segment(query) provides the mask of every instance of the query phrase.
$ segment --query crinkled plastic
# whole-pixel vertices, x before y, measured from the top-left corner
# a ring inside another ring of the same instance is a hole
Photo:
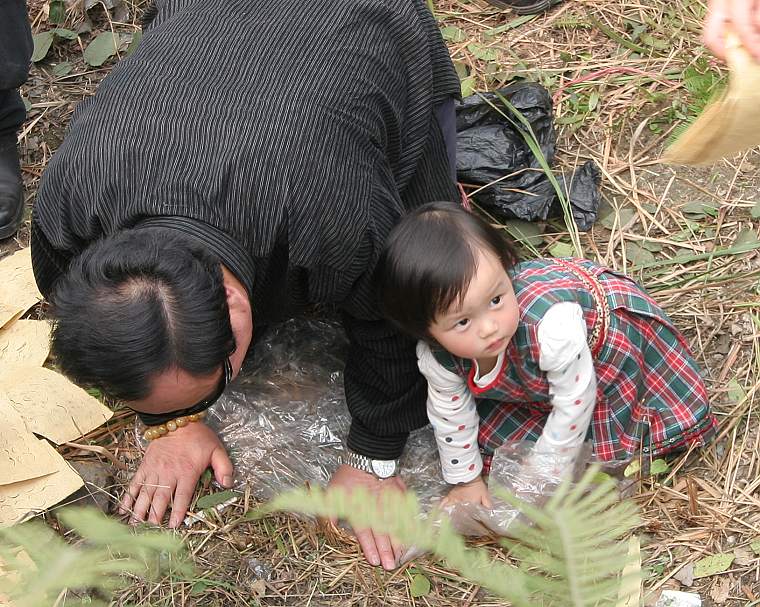
[[[230,385],[223,398],[210,410],[207,422],[217,431],[228,450],[235,466],[237,484],[248,486],[255,497],[266,500],[290,488],[313,484],[325,485],[339,465],[350,421],[344,398],[342,372],[347,342],[339,323],[330,320],[294,319],[272,328],[258,340],[238,379]],[[522,442],[506,444],[494,455],[489,485],[504,487],[525,500],[535,504],[543,500],[562,479],[554,472],[558,461],[531,459],[532,467],[526,465],[534,444]],[[430,426],[412,433],[401,461],[402,476],[408,487],[417,494],[423,511],[430,511],[449,486],[442,479],[437,449]],[[506,534],[519,513],[510,505],[497,501],[493,510],[471,505],[458,505],[445,509],[458,530],[467,535]],[[577,459],[581,468],[589,460],[587,453]],[[412,548],[406,558],[416,555]]]
[[[544,220],[551,214],[558,216],[561,212],[554,188],[516,126],[519,122],[493,92],[469,96],[457,104],[457,177],[462,184],[486,186],[472,197],[476,202],[491,213],[503,218],[516,218],[529,221]],[[515,83],[499,90],[498,94],[504,97],[528,120],[543,154],[550,166],[555,156],[555,138],[551,97],[545,88],[535,83]],[[596,220],[600,197],[600,172],[594,161],[587,161],[568,178],[557,174],[558,182],[569,200],[576,223],[580,230],[588,230]],[[494,104],[503,114],[493,108]]]

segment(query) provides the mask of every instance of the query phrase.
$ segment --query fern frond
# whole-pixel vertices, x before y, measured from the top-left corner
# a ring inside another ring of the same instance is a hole
[[[576,487],[565,485],[548,501],[540,516],[536,516],[535,508],[524,509],[518,499],[508,494],[499,494],[504,500],[523,510],[524,515],[533,523],[532,527],[525,526],[515,532],[519,541],[505,542],[521,563],[520,569],[531,574],[532,588],[551,604],[570,605],[577,607],[596,605],[614,605],[619,601],[618,590],[621,586],[621,573],[628,560],[626,545],[619,540],[638,523],[635,507],[631,503],[617,501],[613,483],[609,482],[592,487],[594,471],[590,469]],[[629,580],[623,580],[623,587],[630,587]]]
[[[58,517],[86,542],[81,545],[74,545],[67,542],[43,523],[36,520],[0,531],[0,591],[0,595],[6,595],[14,607],[36,607],[53,604],[64,589],[89,588],[108,593],[127,583],[122,574],[132,574],[150,578],[155,576],[169,566],[173,573],[189,575],[191,567],[184,558],[184,549],[181,540],[166,532],[154,531],[137,532],[97,511],[89,509],[76,508],[63,511]]]
[[[280,496],[271,502],[265,511],[285,510],[320,516],[334,516],[345,519],[356,529],[369,527],[442,558],[465,577],[504,598],[517,607],[540,604],[573,607],[596,605],[615,605],[620,599],[621,588],[632,588],[630,579],[621,579],[621,573],[628,562],[626,545],[621,540],[637,523],[636,507],[628,502],[618,503],[613,483],[591,486],[597,469],[591,468],[576,487],[564,482],[543,509],[528,504],[503,491],[496,491],[500,497],[520,510],[533,525],[517,525],[513,531],[517,539],[503,542],[520,563],[517,567],[493,561],[486,550],[468,548],[447,519],[423,516],[414,495],[390,493],[382,496],[380,508],[376,497],[360,490],[348,494],[335,490],[328,492],[318,489],[293,491]]]

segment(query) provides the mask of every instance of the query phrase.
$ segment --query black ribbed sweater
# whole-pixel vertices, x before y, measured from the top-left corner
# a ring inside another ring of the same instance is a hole
[[[403,211],[429,200],[457,200],[434,107],[459,92],[459,84],[438,29],[423,0],[266,0],[158,0],[156,13],[136,51],[116,65],[94,94],[78,106],[64,141],[44,172],[33,214],[32,252],[35,275],[42,294],[49,295],[72,257],[101,236],[125,229],[150,229],[155,226],[179,230],[204,242],[250,291],[255,325],[294,314],[304,305],[323,302],[339,305],[351,344],[345,374],[346,397],[353,420],[348,439],[350,448],[372,457],[398,457],[410,430],[426,424],[425,385],[417,370],[413,341],[392,330],[380,317],[370,279],[383,241]]]

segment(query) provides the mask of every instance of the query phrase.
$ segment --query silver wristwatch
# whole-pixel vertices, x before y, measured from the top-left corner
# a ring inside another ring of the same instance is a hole
[[[380,479],[386,479],[397,475],[399,468],[399,460],[387,460],[373,459],[356,453],[346,449],[345,455],[342,458],[342,463],[363,471],[374,475]]]

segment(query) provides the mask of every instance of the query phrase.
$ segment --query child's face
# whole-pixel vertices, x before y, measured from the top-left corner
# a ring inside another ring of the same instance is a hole
[[[473,359],[492,359],[505,350],[517,327],[519,314],[516,297],[507,274],[497,257],[489,252],[478,251],[477,269],[461,303],[455,302],[445,313],[438,316],[430,329],[431,336],[446,350],[457,357]]]

